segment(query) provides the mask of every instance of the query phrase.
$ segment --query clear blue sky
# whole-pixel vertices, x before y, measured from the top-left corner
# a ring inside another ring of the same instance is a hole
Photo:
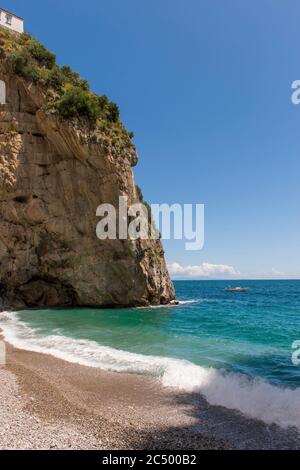
[[[123,121],[135,134],[135,140],[140,156],[139,166],[135,170],[136,179],[149,202],[205,203],[206,207],[206,246],[201,252],[185,252],[183,242],[165,242],[167,259],[171,263],[176,261],[183,266],[200,264],[204,262],[229,265],[240,271],[242,277],[271,276],[272,272],[283,272],[283,277],[300,277],[300,106],[292,106],[290,97],[292,80],[300,79],[300,7],[299,0],[214,0],[101,0],[71,1],[1,0],[1,6],[25,17],[27,30],[56,52],[59,64],[68,64],[87,78],[96,92],[107,95],[120,106]]]

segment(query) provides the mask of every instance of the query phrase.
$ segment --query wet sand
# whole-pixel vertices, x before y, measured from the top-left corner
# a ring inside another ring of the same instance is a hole
[[[261,422],[249,419],[234,411],[211,406],[198,394],[179,393],[161,386],[158,379],[131,374],[116,374],[67,362],[48,355],[16,349],[7,343],[7,365],[0,368],[0,449],[178,449],[300,449],[299,433],[294,429],[284,430],[274,425],[268,426]]]

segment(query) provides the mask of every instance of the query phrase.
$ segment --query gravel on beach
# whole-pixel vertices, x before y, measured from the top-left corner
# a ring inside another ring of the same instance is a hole
[[[249,419],[236,412],[219,407],[210,406],[200,394],[186,394],[163,388],[156,378],[129,374],[116,374],[67,362],[48,355],[17,349],[7,344],[7,365],[0,367],[0,449],[95,449],[104,450],[125,449],[185,450],[202,449],[269,449],[273,448],[292,449],[300,448],[299,434],[295,429],[283,430],[274,425],[268,426],[261,422]]]

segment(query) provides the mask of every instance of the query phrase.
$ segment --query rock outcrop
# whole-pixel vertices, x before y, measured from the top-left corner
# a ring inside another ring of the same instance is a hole
[[[134,146],[130,145],[116,148],[85,122],[76,124],[65,121],[45,110],[46,95],[41,88],[11,72],[2,60],[0,68],[0,79],[6,83],[6,105],[0,105],[0,296],[2,304],[15,307],[102,306],[137,306],[168,303],[174,299],[174,289],[166,267],[162,245],[159,240],[99,240],[96,235],[96,209],[102,203],[108,203],[118,206],[119,196],[126,195],[130,204],[138,201],[132,168],[138,161]]]

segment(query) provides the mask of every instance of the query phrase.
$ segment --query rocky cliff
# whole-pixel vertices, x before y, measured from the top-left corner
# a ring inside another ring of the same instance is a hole
[[[168,274],[160,241],[136,240],[99,240],[96,235],[96,209],[102,203],[110,203],[117,207],[120,195],[127,195],[129,204],[138,202],[139,196],[136,190],[132,168],[137,162],[137,154],[127,132],[117,118],[111,123],[106,110],[93,119],[85,113],[74,115],[72,119],[62,118],[50,101],[62,98],[71,85],[62,81],[59,85],[59,91],[38,79],[28,69],[20,68],[19,56],[24,44],[31,44],[29,35],[14,37],[6,32],[0,35],[0,79],[6,84],[6,104],[0,105],[0,296],[2,305],[38,307],[77,306],[127,306],[157,304],[164,304],[174,299],[174,289]],[[41,72],[57,73],[57,69],[39,62],[39,55],[35,54],[34,59]]]

